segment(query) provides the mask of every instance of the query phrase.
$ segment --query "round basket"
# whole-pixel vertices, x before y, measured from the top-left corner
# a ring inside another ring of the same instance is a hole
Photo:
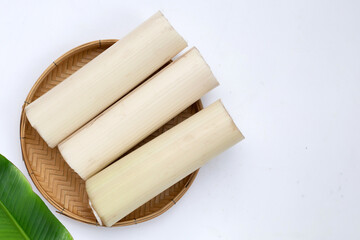
[[[31,126],[26,117],[24,110],[25,106],[35,100],[39,97],[64,80],[113,44],[118,40],[113,39],[90,42],[77,47],[69,51],[55,61],[46,69],[33,86],[26,99],[22,108],[20,127],[21,148],[24,161],[31,178],[35,185],[43,196],[54,206],[60,211],[57,212],[72,218],[86,223],[98,225],[95,217],[88,203],[88,198],[85,188],[85,183],[67,164],[62,157],[57,148],[51,149]],[[149,220],[162,214],[175,204],[185,193],[191,185],[197,174],[197,170],[169,188],[134,211],[124,218],[117,222],[114,226],[122,226],[135,224]],[[201,101],[199,100],[156,131],[132,149],[133,150],[161,134],[202,109]]]

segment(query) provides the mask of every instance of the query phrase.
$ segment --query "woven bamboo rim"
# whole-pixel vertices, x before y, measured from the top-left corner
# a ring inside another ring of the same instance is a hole
[[[25,106],[35,100],[79,69],[98,55],[117,41],[116,39],[109,39],[90,42],[79,46],[67,52],[52,63],[42,74],[31,89],[23,105],[20,124],[20,136],[22,155],[28,172],[32,180],[39,191],[47,201],[60,211],[57,212],[79,221],[91,224],[98,225],[94,216],[88,203],[88,198],[85,188],[85,183],[66,163],[61,156],[57,148],[51,149],[47,145],[35,130],[31,126],[26,117],[24,110]],[[176,204],[189,188],[194,180],[199,170],[197,170],[169,188],[131,213],[127,216],[119,221],[113,226],[122,226],[135,224],[150,220],[160,215]],[[199,100],[163,126],[132,149],[135,149],[194,114],[203,108],[200,100]]]

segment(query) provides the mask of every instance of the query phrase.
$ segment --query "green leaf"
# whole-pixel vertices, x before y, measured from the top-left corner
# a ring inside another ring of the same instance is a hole
[[[37,194],[33,193],[31,186],[25,177],[13,164],[0,154],[0,239],[12,240],[13,239],[50,240],[54,239],[58,240],[69,239],[73,239],[69,232],[51,212]]]

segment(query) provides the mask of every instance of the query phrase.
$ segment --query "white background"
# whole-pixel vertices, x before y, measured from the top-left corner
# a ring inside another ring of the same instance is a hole
[[[19,124],[22,105],[32,85],[51,62],[70,49],[87,42],[99,39],[120,38],[158,10],[162,10],[165,15],[191,46],[196,46],[208,62],[221,85],[203,98],[205,107],[220,97],[247,139],[222,154],[202,168],[192,187],[179,203],[161,216],[148,222],[126,227],[103,228],[85,224],[55,213],[55,208],[45,203],[76,239],[275,239],[360,239],[360,150],[359,146],[360,126],[360,2],[339,0],[273,1],[103,1],[0,1],[0,153],[9,159],[30,179],[22,161],[19,136]],[[39,193],[33,184],[34,192]]]

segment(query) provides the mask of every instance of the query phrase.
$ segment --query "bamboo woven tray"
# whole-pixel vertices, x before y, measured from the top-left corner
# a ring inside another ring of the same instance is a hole
[[[46,69],[33,86],[26,99],[22,108],[20,127],[21,148],[24,161],[31,178],[35,185],[43,196],[64,215],[86,223],[98,225],[96,220],[88,203],[88,198],[85,188],[85,183],[66,163],[60,154],[57,148],[51,149],[31,126],[26,117],[24,110],[25,106],[35,100],[68,77],[83,66],[116,42],[118,40],[100,40],[87,43],[72,49],[56,60]],[[191,185],[197,174],[197,170],[146,203],[115,224],[114,226],[122,226],[135,224],[149,220],[162,214],[175,204],[185,193]],[[132,149],[135,149],[179,123],[203,108],[200,100],[199,100],[163,126]]]

